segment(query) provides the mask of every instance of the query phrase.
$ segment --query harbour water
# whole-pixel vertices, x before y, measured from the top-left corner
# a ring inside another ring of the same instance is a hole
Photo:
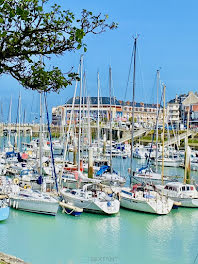
[[[110,264],[147,263],[173,264],[178,263],[183,264],[198,263],[198,209],[188,209],[180,208],[172,211],[169,215],[160,216],[129,211],[121,209],[118,215],[114,216],[107,216],[84,213],[79,217],[74,217],[63,214],[59,211],[56,217],[41,215],[19,211],[12,209],[8,220],[0,224],[0,251],[17,256],[30,263],[37,264]],[[130,162],[128,159],[121,161],[116,157],[113,161],[115,167],[122,170],[124,167],[125,175]],[[183,176],[183,169],[166,169],[165,174],[175,174]],[[134,160],[134,167],[138,165],[139,160]],[[192,173],[192,177],[196,178],[196,173]]]

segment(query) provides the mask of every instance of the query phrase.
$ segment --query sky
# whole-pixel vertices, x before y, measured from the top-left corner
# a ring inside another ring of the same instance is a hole
[[[70,9],[78,18],[82,9],[86,9],[92,11],[96,14],[100,13],[109,15],[109,22],[113,21],[118,23],[118,29],[97,35],[90,34],[85,37],[85,42],[87,45],[88,49],[83,58],[84,62],[83,69],[86,73],[86,85],[87,93],[91,96],[97,96],[97,73],[99,70],[101,87],[101,96],[109,96],[108,79],[108,71],[110,64],[112,68],[113,95],[118,99],[131,101],[132,97],[132,75],[131,75],[126,93],[127,82],[132,50],[134,41],[133,36],[139,34],[137,45],[138,46],[137,63],[137,76],[136,81],[135,102],[156,103],[156,71],[160,68],[160,78],[162,82],[166,84],[166,101],[174,98],[176,94],[186,93],[190,91],[197,91],[198,85],[198,4],[197,0],[165,0],[167,1],[147,0],[102,0],[98,1],[88,0],[77,0],[73,1],[61,0],[50,0],[48,4],[58,3],[65,10]],[[31,121],[35,121],[38,116],[39,106],[39,96],[37,92],[26,90],[17,83],[14,79],[6,75],[0,78],[1,92],[1,101],[3,105],[3,113],[4,121],[8,116],[8,111],[10,98],[12,95],[13,106],[12,121],[16,120],[16,113],[18,96],[20,90],[22,95],[22,111],[26,110],[26,120]],[[50,62],[50,65],[59,66],[63,71],[67,72],[73,66],[77,70],[82,51],[78,51],[53,58]],[[51,112],[51,107],[63,104],[73,95],[74,91],[74,85],[66,88],[58,94],[52,93],[48,95],[48,104],[49,112]]]

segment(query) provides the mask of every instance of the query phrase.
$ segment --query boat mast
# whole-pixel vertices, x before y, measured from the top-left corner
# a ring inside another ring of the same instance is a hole
[[[99,94],[100,84],[99,73],[98,71],[97,78],[97,85],[98,91],[97,98],[98,96],[97,101],[98,105],[97,116],[98,114],[97,119],[97,139],[98,143],[97,141],[98,148],[98,159],[100,155],[100,151],[99,150],[100,150],[99,146],[100,148],[99,144],[100,140],[99,120],[99,115],[100,117],[99,112],[100,111],[99,108],[100,110],[99,97],[100,95]]]
[[[42,176],[42,123],[43,119],[42,112],[42,91],[40,94],[40,128],[39,143],[39,151],[40,157],[39,155],[40,167],[40,176]]]
[[[18,110],[19,119],[18,124],[19,122],[18,127],[18,150],[20,153],[20,129],[21,115],[21,93],[20,91],[19,98],[19,112]]]
[[[162,145],[162,171],[161,176],[162,186],[164,183],[164,144],[165,128],[165,91],[166,87],[164,83],[163,88],[163,130]]]
[[[87,99],[88,107],[88,112],[87,110],[88,114],[88,145],[90,148],[91,144],[91,134],[90,119],[90,98],[88,95]]]
[[[11,119],[12,105],[12,97],[11,95],[9,110],[9,127],[8,142],[9,147],[11,143]]]
[[[133,70],[133,87],[132,104],[132,125],[131,142],[131,154],[130,171],[130,185],[131,183],[131,178],[133,174],[133,163],[132,165],[133,161],[133,148],[134,140],[133,136],[134,132],[134,114],[135,98],[135,88],[136,72],[136,56],[137,42],[137,38],[139,37],[135,37],[134,40],[134,56],[133,67],[134,65]]]
[[[83,71],[83,55],[81,55],[80,62],[80,96],[79,111],[79,123],[78,138],[78,171],[80,171],[80,147],[81,131],[81,111],[82,101],[81,103],[82,99],[82,87]]]
[[[82,119],[84,124],[85,120],[85,95],[86,79],[86,74],[84,70],[83,76],[82,91],[82,101],[83,107],[81,119]],[[82,131],[82,152],[84,156],[84,147],[85,131],[85,127],[83,124]]]
[[[112,78],[111,65],[109,68],[109,88],[110,104],[110,169],[112,174],[112,113],[111,98],[111,84],[112,86],[111,79]]]
[[[190,104],[189,107],[187,117],[187,129],[185,143],[185,165],[184,180],[184,184],[188,183],[189,185],[190,181],[188,176],[188,180],[187,178],[187,174],[188,170],[187,165],[189,164],[187,164],[189,159],[188,154],[188,138],[189,126],[189,122],[190,108]]]
[[[160,74],[160,70],[157,70],[157,101],[156,116],[156,173],[158,170],[158,123],[159,115],[158,110],[159,112],[158,103],[158,98],[159,86]]]

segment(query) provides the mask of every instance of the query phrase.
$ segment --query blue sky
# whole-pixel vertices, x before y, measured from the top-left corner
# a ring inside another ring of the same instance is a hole
[[[65,9],[69,9],[78,15],[83,8],[98,13],[109,14],[109,21],[114,21],[119,24],[118,29],[113,31],[108,31],[100,35],[89,35],[84,39],[88,46],[88,50],[84,57],[84,67],[87,77],[87,90],[90,96],[97,96],[97,72],[99,69],[101,82],[101,96],[108,96],[108,68],[110,64],[112,68],[113,90],[114,95],[119,99],[127,99],[131,100],[132,94],[132,77],[131,77],[126,98],[124,97],[129,69],[133,40],[132,36],[137,33],[140,34],[138,42],[136,101],[142,101],[150,103],[156,102],[156,93],[154,85],[156,70],[161,66],[161,80],[167,85],[166,98],[168,100],[174,97],[176,93],[185,93],[191,90],[197,92],[198,84],[198,2],[194,0],[187,1],[181,0],[168,0],[164,1],[150,0],[124,0],[120,1],[104,0],[97,1],[89,0],[77,0],[73,1],[59,0],[50,0],[49,4],[58,3]],[[27,119],[32,118],[34,112],[38,111],[38,102],[39,98],[36,92],[26,91],[14,80],[8,76],[4,76],[0,78],[1,88],[1,101],[3,101],[4,111],[4,118],[7,117],[8,106],[11,94],[13,97],[13,103],[16,107],[19,91],[20,88],[22,93],[22,107],[27,109]],[[77,69],[81,52],[76,52],[52,59],[50,64],[59,66],[63,71],[67,72],[72,65]],[[60,92],[60,94],[50,94],[48,97],[49,103],[49,107],[62,104],[73,95],[74,85]]]

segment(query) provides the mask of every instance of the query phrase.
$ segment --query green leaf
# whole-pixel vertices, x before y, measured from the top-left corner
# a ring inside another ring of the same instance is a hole
[[[42,6],[38,6],[37,9],[38,11],[42,12],[43,10]]]

